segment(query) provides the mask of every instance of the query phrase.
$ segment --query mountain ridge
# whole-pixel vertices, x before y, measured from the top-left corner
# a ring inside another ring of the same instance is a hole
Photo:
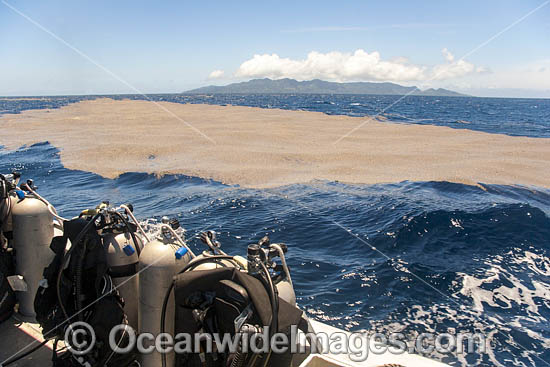
[[[393,83],[387,82],[350,82],[346,83],[330,82],[317,79],[306,81],[299,81],[287,78],[274,80],[267,78],[263,78],[221,86],[212,85],[189,90],[181,94],[367,94],[390,95],[403,95],[410,94],[424,96],[440,96],[467,97],[467,95],[441,88],[435,89],[431,88],[423,91],[415,86],[408,87]]]

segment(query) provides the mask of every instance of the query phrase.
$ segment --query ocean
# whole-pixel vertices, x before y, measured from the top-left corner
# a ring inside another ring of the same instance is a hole
[[[72,216],[107,199],[114,204],[132,203],[139,219],[159,218],[165,215],[179,218],[192,247],[203,250],[196,234],[207,229],[215,230],[225,252],[244,255],[248,244],[268,234],[272,241],[286,243],[289,248],[287,258],[292,274],[299,305],[313,318],[350,331],[370,330],[386,333],[397,331],[412,337],[420,333],[483,333],[491,339],[490,352],[464,355],[431,353],[425,355],[456,366],[543,366],[550,362],[550,190],[533,187],[489,185],[470,186],[446,182],[406,182],[374,185],[355,185],[323,181],[265,189],[250,189],[183,175],[171,175],[160,178],[140,172],[128,172],[115,179],[105,179],[93,173],[63,168],[56,148],[45,142],[13,151],[0,150],[0,172],[20,171],[25,179],[32,178],[43,196],[50,200],[62,216]],[[550,137],[550,100],[435,97],[407,97],[380,115],[397,123],[431,124],[519,136]],[[376,114],[397,100],[395,96],[313,95],[184,96],[180,95],[152,95],[151,99],[183,103],[205,103],[305,110],[359,116]],[[0,113],[17,113],[28,109],[57,107],[98,96],[44,97],[36,100],[0,99]],[[109,97],[139,99],[145,97],[128,95]]]

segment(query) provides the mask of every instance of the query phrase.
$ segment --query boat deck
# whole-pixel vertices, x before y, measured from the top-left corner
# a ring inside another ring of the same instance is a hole
[[[336,366],[353,367],[374,367],[385,366],[416,367],[449,367],[446,364],[425,358],[418,355],[405,353],[401,355],[394,355],[386,353],[380,355],[370,354],[364,362],[354,362],[345,354],[329,354],[320,355],[316,354],[302,362],[300,366],[307,367],[332,367]],[[38,324],[24,321],[17,313],[0,325],[0,367],[4,361],[15,355],[26,351],[44,341]],[[52,350],[52,340],[45,345],[45,346],[9,366],[11,367],[42,366],[51,366]],[[317,332],[331,333],[344,331],[316,321],[312,321],[313,328]]]
[[[9,319],[0,324],[0,365],[14,355],[28,350],[44,340],[41,333],[39,325],[35,323],[26,322],[14,315]],[[45,346],[9,366],[15,367],[36,366],[46,366],[51,364],[52,350],[52,342],[50,341]]]

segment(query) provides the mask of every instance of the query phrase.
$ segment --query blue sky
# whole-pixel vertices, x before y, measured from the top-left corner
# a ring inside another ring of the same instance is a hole
[[[0,95],[33,95],[135,93],[124,81],[144,93],[178,92],[207,84],[224,84],[259,77],[291,77],[304,80],[315,78],[338,81],[387,81],[423,87],[443,87],[483,96],[533,96],[550,97],[550,4],[541,0],[505,1],[347,1],[259,2],[253,1],[221,2],[61,1],[41,2],[6,0],[0,3]],[[87,55],[93,60],[117,75],[118,80],[8,7],[7,3]],[[470,52],[542,4],[540,9],[475,51]]]

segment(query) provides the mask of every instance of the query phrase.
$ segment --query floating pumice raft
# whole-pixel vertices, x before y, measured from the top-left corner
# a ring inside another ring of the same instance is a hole
[[[550,188],[550,139],[518,137],[437,126],[383,122],[363,117],[331,116],[319,112],[295,111],[246,107],[121,100],[117,101],[105,98],[72,104],[58,109],[25,111],[20,114],[4,115],[0,117],[2,132],[0,143],[9,149],[46,141],[59,149],[62,162],[67,168],[89,171],[112,179],[125,172],[143,172],[159,174],[185,174],[248,187],[269,187],[308,182],[315,179],[368,184],[405,181],[447,181],[471,184],[519,184]],[[363,125],[344,138],[339,139],[363,123]]]

